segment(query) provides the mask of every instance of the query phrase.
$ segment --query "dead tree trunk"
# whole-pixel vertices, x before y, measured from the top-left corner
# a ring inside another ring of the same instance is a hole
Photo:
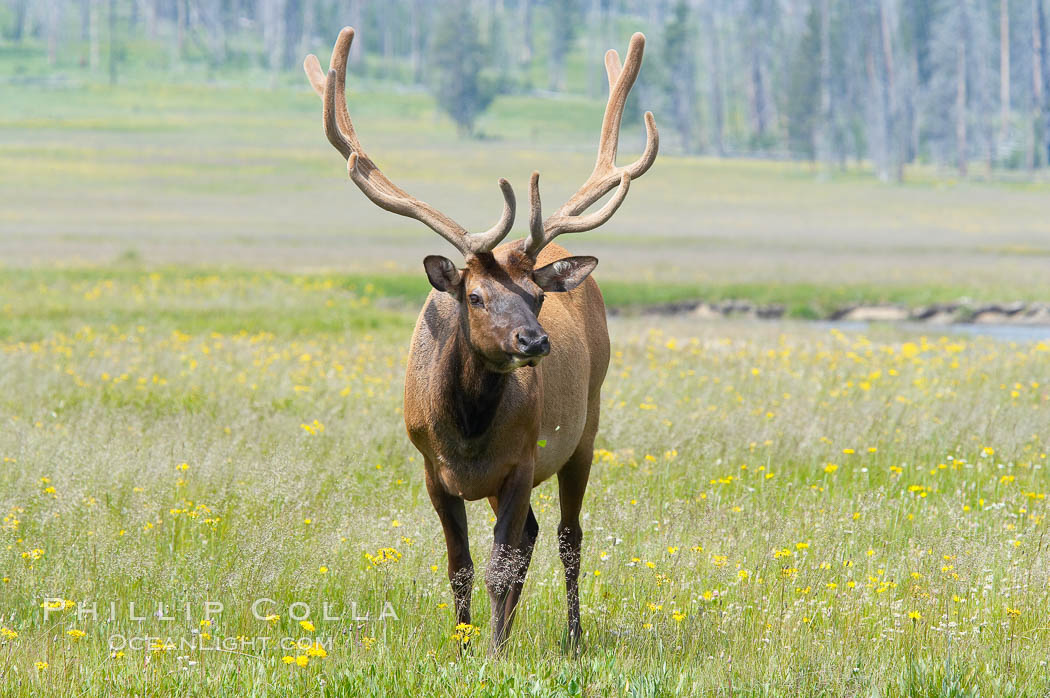
[[[1000,0],[1000,129],[999,136],[1000,148],[1005,147],[1009,134],[1011,88],[1010,37],[1009,0]]]
[[[957,50],[957,66],[955,108],[956,154],[957,166],[960,176],[966,176],[968,161],[967,126],[967,56],[966,43],[964,39],[959,40]]]
[[[187,25],[187,9],[186,4],[189,0],[175,0],[176,18],[175,47],[176,60],[181,60],[183,53],[184,44]]]
[[[365,7],[366,0],[351,0],[349,11],[350,25],[359,29],[363,27],[366,8]],[[364,62],[366,51],[366,42],[362,40],[357,40],[354,43],[348,59],[349,63],[353,65],[357,65]]]
[[[831,144],[832,115],[831,110],[831,68],[830,45],[830,4],[828,0],[820,0],[819,4],[820,12],[820,55],[819,78],[819,111],[815,136],[815,148],[819,168],[822,176],[826,175],[833,158]]]
[[[13,11],[14,17],[12,27],[12,38],[15,43],[20,43],[24,37],[26,20],[28,13],[28,0],[16,0]]]
[[[879,7],[882,60],[885,78],[884,82],[885,92],[885,127],[887,171],[892,170],[894,179],[899,182],[903,181],[903,156],[899,131],[900,117],[900,108],[897,92],[896,70],[887,0],[882,0]]]
[[[55,66],[57,60],[57,56],[59,41],[59,34],[62,24],[62,9],[63,5],[57,0],[48,0],[47,6],[46,29],[47,40],[48,62],[49,66]]]
[[[1045,36],[1045,16],[1041,0],[1031,0],[1032,20],[1032,72],[1033,78],[1031,128],[1028,161],[1029,168],[1033,170],[1042,166],[1046,161],[1046,128],[1044,110],[1044,94],[1046,55]]]
[[[91,0],[80,0],[79,4],[80,8],[80,37],[81,41],[86,41],[89,39],[90,31]]]
[[[533,4],[532,0],[522,0],[521,5],[522,40],[520,63],[525,64],[531,62],[533,55]]]
[[[422,26],[424,22],[423,14],[427,5],[424,0],[413,0],[410,24],[411,61],[413,81],[418,84],[423,83],[424,79],[423,70],[424,63],[423,58],[425,48],[423,44],[423,34]]]
[[[89,0],[90,7],[89,28],[89,64],[92,72],[97,72],[101,64],[100,41],[99,16],[99,0]]]
[[[708,14],[708,20],[711,31],[708,43],[710,48],[710,75],[712,143],[718,156],[723,158],[726,154],[725,137],[725,110],[723,66],[723,62],[718,11],[715,7],[710,7]]]
[[[115,85],[117,81],[117,66],[116,62],[117,58],[116,15],[116,0],[109,0],[108,11],[108,29],[107,33],[108,49],[108,55],[109,81],[111,85]]]

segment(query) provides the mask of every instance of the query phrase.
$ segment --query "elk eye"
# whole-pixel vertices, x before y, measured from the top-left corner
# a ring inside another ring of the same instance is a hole
[[[479,295],[475,293],[469,293],[468,299],[471,305],[478,307],[483,307],[483,302]]]

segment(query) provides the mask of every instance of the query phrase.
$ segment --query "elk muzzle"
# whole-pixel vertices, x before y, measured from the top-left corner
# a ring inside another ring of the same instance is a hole
[[[550,352],[550,342],[547,334],[539,325],[535,327],[521,326],[512,333],[510,352],[507,352],[509,361],[508,369],[512,370],[524,366],[537,366],[540,360]]]
[[[540,329],[521,328],[515,331],[515,341],[520,354],[527,357],[543,357],[550,353],[550,344],[548,335]]]

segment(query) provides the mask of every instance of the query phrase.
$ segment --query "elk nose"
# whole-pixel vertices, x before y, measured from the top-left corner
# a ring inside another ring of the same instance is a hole
[[[550,344],[548,335],[542,332],[531,332],[527,330],[520,330],[516,333],[518,347],[521,353],[526,356],[546,356],[550,350]]]

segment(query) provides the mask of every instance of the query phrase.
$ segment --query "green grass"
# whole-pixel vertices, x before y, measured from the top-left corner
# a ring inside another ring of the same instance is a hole
[[[60,329],[72,333],[84,325],[148,326],[190,332],[256,333],[265,332],[288,336],[343,332],[347,329],[409,328],[430,287],[424,274],[289,273],[232,268],[144,268],[135,258],[116,265],[57,268],[0,268],[0,340],[34,340]],[[817,319],[852,303],[892,303],[912,307],[959,300],[971,290],[966,287],[831,285],[792,283],[753,284],[663,283],[614,279],[600,279],[607,307],[630,314],[678,303],[698,301],[748,300],[763,305],[782,305],[788,318]],[[1021,297],[1038,300],[1035,293]]]
[[[57,330],[73,333],[85,325],[132,327],[142,325],[182,332],[271,333],[289,336],[389,328],[410,329],[414,318],[406,303],[411,299],[418,304],[425,295],[426,279],[390,276],[301,275],[214,269],[164,269],[148,272],[132,267],[62,269],[58,270],[11,270],[0,272],[0,287],[7,302],[0,306],[0,337],[12,340],[35,340]]]
[[[400,416],[405,349],[426,284],[420,259],[450,249],[418,224],[381,212],[356,193],[320,131],[318,102],[298,77],[282,76],[266,89],[263,74],[154,76],[132,69],[116,87],[102,86],[65,55],[59,76],[0,47],[0,72],[19,78],[3,86],[0,125],[0,629],[0,695],[687,695],[851,696],[1044,695],[1050,690],[1045,651],[1050,593],[1046,535],[1047,343],[1015,344],[874,330],[866,337],[801,324],[703,323],[635,315],[637,307],[688,300],[742,299],[784,305],[790,317],[815,317],[852,302],[1046,299],[1047,181],[955,181],[927,168],[912,171],[905,186],[885,186],[857,169],[820,181],[805,164],[677,158],[667,127],[665,153],[603,230],[562,239],[571,250],[601,257],[598,276],[609,305],[627,311],[610,322],[614,350],[586,510],[582,599],[586,646],[579,658],[563,654],[564,598],[556,549],[557,489],[545,483],[532,496],[542,532],[506,657],[486,658],[487,602],[479,574],[473,600],[480,636],[462,653],[454,640],[443,540]],[[392,93],[385,85],[351,76],[351,108],[365,144],[395,181],[477,230],[498,215],[497,176],[509,176],[523,202],[529,172],[540,168],[548,208],[567,197],[589,172],[602,104],[598,99],[501,97],[479,125],[486,139],[462,142],[425,93]],[[486,504],[468,508],[475,560],[484,567],[493,524]],[[152,646],[110,656],[113,636],[148,637]],[[325,642],[325,658],[276,642],[305,637]],[[626,125],[622,162],[641,147],[638,123]],[[376,566],[365,557],[389,546],[400,555]],[[298,603],[309,605],[313,631],[297,623]],[[173,621],[153,618],[158,603],[175,612]],[[207,600],[225,604],[204,626]],[[47,599],[60,599],[64,610],[44,613]],[[573,59],[569,80],[579,80],[584,65]],[[376,619],[388,602],[399,619]]]
[[[856,304],[890,304],[913,308],[931,304],[958,301],[972,294],[973,288],[965,286],[923,286],[917,285],[879,286],[871,284],[757,283],[738,283],[710,284],[678,282],[661,284],[617,281],[613,280],[602,284],[603,293],[609,307],[630,310],[698,300],[709,302],[733,300],[747,300],[762,306],[783,305],[786,317],[805,320],[824,319],[835,311]],[[1023,293],[1017,297],[1026,300],[1038,300],[1040,295]]]
[[[728,694],[789,696],[1044,695],[1050,688],[1044,641],[1050,597],[1046,535],[1047,343],[1007,344],[953,337],[913,337],[882,329],[869,337],[788,324],[693,323],[674,319],[612,319],[613,360],[603,394],[602,423],[587,497],[582,590],[585,649],[578,659],[563,654],[564,596],[556,547],[557,489],[548,482],[532,494],[541,529],[520,612],[505,658],[486,658],[488,604],[479,574],[473,597],[479,637],[462,653],[454,640],[443,540],[401,421],[402,375],[418,278],[185,269],[144,270],[128,267],[4,271],[0,328],[0,625],[18,636],[0,638],[0,693],[7,695],[636,695]],[[483,569],[493,525],[487,504],[468,506],[475,561]],[[325,658],[280,642],[322,642]],[[382,547],[398,551],[391,562],[369,563]],[[146,637],[155,648],[123,647],[124,638]],[[48,598],[74,604],[44,616]],[[223,603],[205,626],[206,601]],[[388,601],[397,618],[377,619]],[[171,620],[152,617],[161,602]]]

